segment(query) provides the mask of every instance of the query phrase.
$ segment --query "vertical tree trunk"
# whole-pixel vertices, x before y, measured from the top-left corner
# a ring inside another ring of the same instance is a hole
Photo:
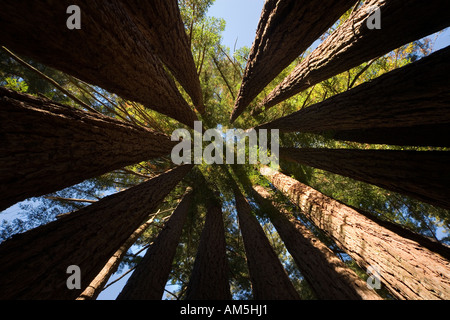
[[[255,41],[251,50],[240,90],[231,119],[231,123],[238,117],[259,93],[279,74],[287,67],[330,27],[357,1],[354,0],[269,0],[265,2],[258,26]]]
[[[179,241],[193,197],[192,189],[188,188],[179,204],[164,228],[150,247],[142,260],[127,282],[127,283],[117,298],[117,300],[161,300],[164,293],[164,289],[168,279]]]
[[[225,233],[222,210],[219,203],[213,203],[208,208],[204,228],[201,236],[200,243],[186,295],[186,300],[232,300],[230,291],[228,263],[226,253]]]
[[[0,42],[12,50],[76,77],[91,84],[101,87],[126,99],[141,103],[151,109],[173,118],[192,128],[197,117],[178,90],[175,83],[165,70],[159,58],[152,49],[151,45],[144,32],[136,22],[139,18],[130,14],[123,5],[122,0],[81,0],[77,1],[65,0],[51,2],[42,0],[29,2],[23,1],[6,0],[1,2],[0,19]],[[81,12],[81,29],[70,30],[66,25],[72,14],[66,14],[67,9],[76,3],[79,7]],[[167,25],[174,22],[167,20]]]
[[[290,280],[259,223],[252,213],[250,205],[237,187],[234,190],[235,195],[236,207],[237,212],[247,258],[247,262],[249,270],[253,293],[254,300],[296,300],[301,299]]]
[[[450,152],[440,151],[408,151],[386,150],[366,150],[336,149],[280,148],[280,158],[292,161],[328,171],[368,183],[413,197],[423,201],[450,210],[450,184]]]
[[[76,300],[96,300],[99,295],[108,281],[112,274],[114,274],[119,266],[122,260],[130,248],[137,240],[149,227],[153,223],[155,216],[154,216],[138,228],[125,242],[114,254],[109,260],[105,266],[81,295]]]
[[[134,21],[151,46],[153,51],[160,57],[162,61],[170,70],[190,96],[198,111],[203,114],[205,112],[200,84],[190,46],[189,42],[180,13],[178,5],[176,0],[152,0],[148,1],[130,0],[120,1],[129,11]]]
[[[330,136],[360,142],[393,143],[403,145],[436,145],[436,142],[445,142],[448,146],[448,139],[442,139],[443,133],[441,127],[450,128],[450,76],[450,46],[416,62],[390,72],[370,82],[365,83],[355,88],[287,116],[257,127],[257,129],[279,129],[284,132],[292,132],[325,133]],[[364,130],[370,130],[375,133],[372,138],[364,138]],[[352,135],[340,133],[352,130]]]
[[[291,178],[273,170],[268,167],[261,167],[261,173],[269,179],[276,188],[282,192],[296,205],[300,208],[303,214],[335,241],[338,246],[353,258],[361,267],[365,269],[371,266],[379,268],[379,275],[382,282],[397,299],[450,299],[450,262],[441,255],[431,251],[416,241],[402,236],[383,226],[367,216]]]
[[[275,88],[257,108],[251,114],[256,115],[306,89],[331,77],[346,71],[374,58],[381,56],[403,45],[443,29],[450,25],[450,15],[446,14],[450,11],[450,3],[446,0],[411,0],[407,2],[400,0],[371,0],[366,2],[356,11],[332,34],[300,64],[295,69],[284,81]],[[373,16],[375,9],[379,9],[381,14],[381,29],[368,29],[369,18]]]
[[[119,193],[112,195],[61,219],[14,237],[4,242],[0,246],[0,299],[10,300],[23,299],[75,299],[82,293],[103,268],[117,250],[143,222],[150,212],[154,211],[157,207],[179,182],[191,169],[192,165],[186,165],[166,172],[142,184]],[[68,266],[79,266],[81,273],[81,290],[69,290],[66,283],[70,275],[67,272]]]
[[[18,202],[32,197],[45,195],[82,182],[88,179],[143,161],[170,154],[175,143],[170,141],[170,137],[145,128],[132,125],[100,114],[85,112],[69,107],[2,88],[0,88],[0,157],[3,161],[0,170],[0,211]]]
[[[253,194],[255,199],[261,208],[267,212],[271,221],[285,244],[287,249],[294,259],[300,271],[316,294],[317,298],[324,300],[379,300],[380,298],[376,292],[368,288],[366,282],[359,278],[355,272],[349,268],[324,244],[317,238],[302,224],[278,204],[270,200],[270,193],[264,188],[260,186],[253,187]]]

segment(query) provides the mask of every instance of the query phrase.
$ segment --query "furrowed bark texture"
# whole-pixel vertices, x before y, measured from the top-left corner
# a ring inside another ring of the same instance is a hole
[[[303,214],[335,241],[338,246],[348,254],[364,269],[370,266],[377,266],[380,271],[380,278],[382,282],[397,299],[448,299],[450,295],[450,262],[437,253],[433,252],[422,246],[417,242],[402,236],[384,227],[355,210],[285,175],[263,166],[260,172],[269,179],[275,187],[288,197],[296,205],[301,209]]]
[[[16,236],[2,243],[0,249],[0,299],[9,300],[25,299],[48,300],[76,299],[90,284],[117,250],[157,207],[179,182],[192,169],[191,164],[173,169],[142,184],[103,199],[94,204],[49,224]],[[70,276],[67,272],[67,267],[77,265],[81,271],[81,290],[69,290],[66,283]]]
[[[152,50],[157,54],[190,96],[198,111],[203,114],[205,110],[203,103],[203,99],[200,84],[190,46],[184,27],[179,8],[176,0],[152,0],[148,1],[132,0],[121,1],[130,13],[134,21],[151,46]]]
[[[0,43],[12,50],[69,74],[91,84],[101,87],[126,99],[138,102],[151,109],[173,118],[193,128],[193,122],[198,119],[194,112],[180,94],[174,82],[166,72],[159,58],[152,49],[151,45],[136,23],[140,18],[131,15],[123,5],[123,0],[70,0],[52,1],[48,0],[26,1],[2,0],[0,15]],[[69,30],[66,25],[70,15],[65,13],[70,5],[79,5],[81,12],[81,30]]]
[[[155,218],[152,218],[139,227],[112,256],[104,267],[82,294],[76,300],[95,300],[100,294],[107,283],[112,274],[116,272],[121,262],[126,254],[130,248],[138,239],[149,227],[153,222]]]
[[[178,244],[192,201],[193,193],[191,188],[188,188],[179,204],[169,220],[154,242],[150,247],[142,260],[127,282],[127,283],[117,298],[117,300],[161,300],[163,296],[165,287],[170,273]]]
[[[369,0],[360,8],[356,11],[332,34],[315,50],[295,68],[293,72],[267,96],[265,100],[251,113],[256,115],[291,97],[296,94],[318,83],[341,73],[372,59],[383,55],[403,45],[443,29],[450,25],[450,15],[446,14],[450,11],[450,3],[446,0],[432,0],[428,1],[416,0],[407,1],[399,0]],[[381,29],[369,29],[367,23],[372,16],[376,7],[381,11]]]
[[[247,65],[240,90],[231,119],[231,123],[238,117],[259,93],[279,74],[299,56],[317,39],[339,19],[356,1],[352,0],[313,0],[267,0],[262,12],[253,46],[249,56]]]
[[[170,154],[175,143],[167,136],[142,127],[136,126],[99,114],[81,111],[74,108],[0,88],[0,157],[2,165],[0,169],[0,211],[20,201],[54,192],[123,167]]]
[[[217,203],[209,206],[203,231],[201,236],[200,243],[192,273],[186,294],[186,300],[232,300],[230,291],[228,262],[226,255],[225,231],[224,227],[222,210],[220,204]]]
[[[280,154],[281,158],[328,171],[354,179],[376,185],[382,188],[404,194],[439,207],[450,209],[450,184],[450,152],[442,151],[408,151],[386,150],[364,150],[336,149],[280,148]]]
[[[349,268],[324,244],[306,227],[292,216],[292,215],[275,202],[271,201],[271,195],[264,187],[258,186],[253,187],[253,195],[262,209],[267,210],[271,221],[279,234],[289,252],[294,259],[300,271],[316,294],[317,298],[327,300],[379,300],[381,299],[375,291],[368,288],[366,282],[359,278],[355,272]]]
[[[364,138],[357,139],[359,130],[367,130],[378,129],[379,137],[372,137],[379,143],[390,143],[395,139],[396,144],[407,144],[411,145],[424,144],[437,145],[436,141],[449,141],[440,137],[442,133],[440,127],[450,128],[450,57],[450,46],[416,62],[388,73],[372,81],[363,84],[355,88],[287,116],[257,127],[257,129],[279,129],[285,132],[293,132],[326,133],[326,135],[338,135],[343,131],[352,131],[355,137],[349,139],[364,142]],[[385,128],[394,129],[398,135],[383,134]],[[429,132],[424,138],[420,139],[424,132]],[[418,130],[412,135],[411,127]],[[403,129],[406,134],[401,134]],[[425,142],[426,138],[431,140]]]
[[[239,190],[235,189],[236,210],[238,214],[239,224],[243,238],[249,272],[252,285],[253,297],[256,300],[298,300],[300,298],[279,260],[257,219],[252,214],[250,205]]]

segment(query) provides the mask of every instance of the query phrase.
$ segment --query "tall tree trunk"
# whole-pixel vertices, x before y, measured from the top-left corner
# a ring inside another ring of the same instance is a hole
[[[274,0],[267,0],[264,5],[253,46],[249,55],[248,61],[240,91],[231,118],[232,123],[264,88],[299,56],[328,29],[357,1],[353,0],[286,0],[282,1]]]
[[[423,246],[418,242],[394,232],[358,211],[339,202],[285,175],[263,166],[260,172],[269,179],[275,187],[288,197],[296,205],[301,209],[303,214],[335,241],[338,246],[353,258],[361,267],[365,269],[371,266],[379,268],[379,275],[382,282],[397,299],[450,299],[450,263],[447,259]]]
[[[445,141],[448,146],[448,139],[441,139],[441,127],[450,128],[450,69],[450,46],[411,64],[388,73],[370,82],[365,83],[355,88],[287,116],[257,127],[257,129],[279,129],[285,132],[293,132],[326,133],[327,136],[339,136],[340,132],[352,130],[354,136],[344,135],[351,140],[357,140],[361,142],[367,142],[363,137],[358,138],[358,134],[364,130],[378,129],[379,136],[376,143],[389,143],[413,145],[421,144],[436,145],[436,141]],[[384,129],[395,130],[396,134],[383,134]],[[414,135],[411,128],[417,129]],[[423,127],[423,131],[418,130],[419,126]],[[401,134],[403,129],[406,134]],[[429,132],[423,138],[425,132]]]
[[[222,211],[220,203],[214,203],[209,205],[207,212],[204,228],[201,236],[200,243],[186,295],[186,300],[232,300],[230,291],[228,263],[226,255],[225,230],[224,228]]]
[[[298,294],[278,258],[258,221],[252,214],[250,205],[237,187],[234,190],[237,212],[247,258],[247,262],[251,280],[253,293],[254,300],[296,300],[300,299]]]
[[[137,240],[150,226],[154,222],[155,214],[152,218],[140,226],[125,242],[114,254],[109,260],[105,266],[101,271],[84,291],[76,300],[96,300],[99,295],[107,283],[112,274],[114,274],[119,266],[124,257],[130,248]]]
[[[367,285],[354,271],[349,268],[324,244],[310,231],[287,211],[275,202],[271,201],[271,194],[264,187],[258,186],[253,188],[253,195],[260,207],[268,213],[271,221],[278,232],[287,249],[294,259],[300,271],[320,300],[379,300],[380,298],[374,290],[369,289]]]
[[[349,17],[346,21],[303,61],[295,69],[282,83],[278,85],[252,113],[254,115],[258,114],[304,90],[331,77],[346,71],[374,58],[381,56],[403,45],[443,29],[450,25],[450,15],[446,14],[450,11],[450,3],[446,0],[411,0],[407,2],[400,0],[369,0]],[[374,9],[379,9],[381,13],[381,29],[369,29],[369,19],[374,15]]]
[[[166,172],[142,184],[111,196],[105,198],[92,205],[44,226],[29,231],[4,242],[0,246],[0,299],[60,299],[75,299],[84,291],[118,249],[143,222],[150,212],[154,211],[179,182],[191,169],[192,165],[186,165]],[[70,276],[67,272],[68,266],[79,266],[81,274],[81,290],[69,290],[66,283]]]
[[[153,51],[157,54],[190,96],[198,111],[203,114],[205,112],[200,84],[190,46],[181,16],[179,8],[176,0],[153,0],[147,1],[131,0],[122,0],[121,2],[129,11],[134,21],[151,46]]]
[[[188,188],[179,204],[169,220],[154,242],[150,247],[123,289],[116,300],[161,300],[163,296],[165,287],[171,270],[176,251],[181,235],[193,198],[192,188]]]
[[[328,171],[345,176],[413,197],[439,207],[450,209],[450,184],[450,152],[442,151],[408,151],[386,150],[368,150],[336,149],[280,148],[280,154],[281,158]]]
[[[130,14],[123,5],[123,0],[83,0],[73,1],[65,0],[49,2],[41,0],[33,2],[6,0],[1,3],[0,18],[0,43],[21,54],[72,75],[86,82],[101,87],[126,99],[142,103],[147,107],[177,120],[191,127],[197,118],[194,112],[181,95],[172,79],[166,72],[159,58],[152,49],[151,43],[141,29],[142,25],[135,25],[139,18]],[[68,7],[75,4],[81,9],[81,30],[70,30],[66,25],[71,15],[66,13]]]
[[[22,200],[51,193],[126,166],[170,154],[175,142],[171,142],[170,137],[145,128],[132,125],[100,114],[81,111],[67,106],[0,88],[0,156],[2,163],[0,170],[0,211]]]

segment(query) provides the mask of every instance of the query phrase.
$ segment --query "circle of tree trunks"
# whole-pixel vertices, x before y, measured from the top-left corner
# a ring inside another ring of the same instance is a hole
[[[167,74],[160,59],[152,49],[152,45],[140,28],[142,24],[137,25],[138,17],[132,15],[124,6],[122,0],[81,0],[75,1],[63,0],[50,3],[42,0],[29,2],[23,1],[6,0],[1,3],[0,18],[0,42],[13,51],[71,75],[93,85],[98,86],[125,99],[139,102],[151,109],[175,119],[192,128],[197,116],[179,92],[173,79]],[[68,7],[75,4],[81,9],[81,30],[70,30],[65,26],[69,16],[66,12]]]
[[[289,115],[256,127],[256,129],[278,129],[284,132],[300,132],[317,133],[352,141],[383,143],[402,145],[418,145],[449,146],[448,136],[441,132],[446,129],[450,130],[450,57],[450,46],[407,66],[397,69],[343,93]],[[366,137],[365,133],[373,132],[372,137]]]
[[[330,27],[357,1],[353,0],[313,0],[269,0],[265,2],[258,26],[255,40],[251,50],[241,86],[231,118],[231,124],[238,117],[259,93],[279,74],[287,67]]]
[[[55,192],[109,172],[150,159],[168,155],[175,144],[169,137],[146,128],[137,126],[96,113],[87,112],[46,100],[0,88],[0,156],[2,163],[0,170],[0,191],[2,195],[0,203],[0,211],[22,200]]]
[[[370,289],[364,281],[352,270],[343,262],[305,226],[297,220],[286,210],[278,203],[272,200],[269,192],[264,187],[256,186],[253,189],[253,196],[259,205],[267,214],[294,260],[301,273],[305,278],[312,289],[315,293],[318,299],[325,300],[379,300],[381,299],[375,290]]]
[[[280,158],[328,171],[354,179],[375,185],[385,189],[401,193],[442,208],[450,209],[450,184],[450,151],[409,151],[387,150],[366,150],[340,149],[280,148]]]
[[[299,207],[302,213],[316,226],[335,241],[336,245],[344,251],[361,267],[365,269],[375,266],[379,268],[379,275],[382,282],[396,298],[413,300],[422,299],[441,299],[445,300],[450,298],[450,261],[439,254],[429,250],[418,242],[394,232],[352,208],[344,204],[324,195],[316,190],[268,167],[262,166],[261,172],[276,188],[289,198],[291,202]]]
[[[192,273],[186,293],[186,300],[232,300],[230,291],[228,263],[226,253],[225,231],[224,227],[222,210],[219,201],[208,205],[205,223],[202,233],[199,246]]]
[[[107,197],[74,213],[48,224],[15,236],[0,245],[0,300],[74,300],[89,286],[92,281],[101,271],[112,256],[146,219],[149,213],[153,211],[162,203],[164,199],[191,169],[192,165],[178,167],[127,190]],[[81,289],[70,290],[67,285],[67,281],[70,275],[66,270],[71,266],[78,266],[80,270]]]
[[[150,247],[118,296],[116,300],[161,300],[163,296],[166,284],[169,277],[176,251],[189,210],[192,202],[193,196],[192,188],[187,188],[185,194],[167,223],[164,228]]]
[[[450,3],[446,0],[413,0],[406,2],[402,0],[368,0],[357,10],[316,49],[297,66],[291,74],[287,77],[253,110],[252,114],[256,115],[308,88],[318,83],[348,70],[374,58],[378,57],[405,44],[441,30],[450,25]],[[369,29],[367,21],[374,13],[375,8],[381,11],[381,29]]]

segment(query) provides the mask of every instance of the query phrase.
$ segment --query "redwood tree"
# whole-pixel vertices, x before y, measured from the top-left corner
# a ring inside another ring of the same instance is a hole
[[[292,73],[270,93],[260,105],[253,110],[252,114],[256,115],[291,97],[296,94],[318,83],[348,70],[370,60],[383,55],[405,44],[441,30],[450,25],[450,17],[447,13],[450,9],[450,3],[445,0],[431,0],[425,2],[421,0],[410,0],[407,4],[402,0],[368,0],[362,6],[351,14],[349,18],[316,49],[296,67]],[[376,9],[381,15],[381,29],[368,28]]]
[[[143,222],[150,212],[154,211],[179,182],[192,169],[191,164],[173,169],[139,185],[122,192],[109,196],[91,205],[58,220],[16,236],[0,244],[0,299],[37,299],[48,300],[75,299],[84,291],[118,249]],[[69,290],[66,282],[70,275],[66,273],[68,268],[73,265],[78,266],[80,270],[81,289]]]
[[[19,93],[0,87],[0,156],[2,163],[0,170],[0,211],[22,200],[51,193],[112,171],[150,159],[168,155],[175,144],[169,137],[146,128],[117,120],[104,115],[82,111],[47,100]]]
[[[378,267],[380,279],[397,299],[448,299],[450,295],[450,265],[448,260],[441,255],[430,250],[414,240],[392,231],[376,221],[352,208],[325,195],[302,183],[283,174],[264,166],[260,172],[269,179],[274,186],[289,198],[291,202],[299,207],[302,213],[320,229],[333,239],[338,246],[363,268]]]
[[[184,225],[192,202],[193,194],[192,189],[188,188],[184,194],[183,198],[157,238],[150,247],[140,263],[117,298],[117,300],[159,300],[163,297],[165,287],[171,270],[173,261],[182,231]]]

